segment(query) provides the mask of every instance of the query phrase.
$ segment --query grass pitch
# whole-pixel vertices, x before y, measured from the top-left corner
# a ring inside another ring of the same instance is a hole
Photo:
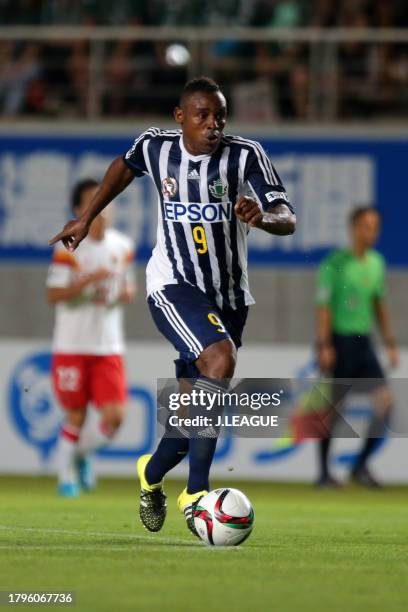
[[[369,491],[352,488],[336,491],[316,491],[304,485],[233,483],[248,495],[255,508],[255,528],[250,538],[240,548],[224,549],[207,548],[189,533],[174,504],[183,484],[168,482],[169,514],[165,526],[159,534],[148,534],[138,521],[137,483],[133,481],[101,480],[97,491],[75,500],[59,499],[55,493],[55,483],[52,479],[0,477],[0,591],[76,591],[76,605],[70,608],[79,612],[208,610],[225,609],[235,611],[353,611],[388,612],[406,610],[408,605],[408,490],[403,488]]]

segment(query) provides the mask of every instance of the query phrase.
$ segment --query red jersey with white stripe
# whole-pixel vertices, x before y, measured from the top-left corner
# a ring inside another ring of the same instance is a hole
[[[74,253],[69,252],[60,244],[55,247],[52,262],[49,268],[46,283],[48,288],[61,288],[69,286],[83,275],[95,272],[101,268],[109,270],[112,274],[104,280],[88,285],[79,296],[71,300],[57,302],[56,307],[56,314],[53,338],[53,353],[65,354],[110,355],[124,353],[123,308],[119,299],[126,286],[134,285],[134,273],[133,269],[134,245],[130,238],[112,228],[107,228],[103,240],[94,240],[89,236],[83,240]]]

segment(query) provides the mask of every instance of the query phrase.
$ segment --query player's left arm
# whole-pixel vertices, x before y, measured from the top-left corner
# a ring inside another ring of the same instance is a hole
[[[124,275],[124,282],[122,290],[119,299],[120,303],[124,304],[128,304],[132,303],[135,299],[137,291],[136,273],[135,266],[135,252],[133,248],[128,251],[127,258],[126,267]]]
[[[103,211],[106,206],[129,185],[136,175],[126,164],[121,156],[115,159],[109,166],[101,183],[95,193],[89,205],[79,218],[69,221],[60,232],[51,239],[48,244],[53,245],[61,240],[67,250],[73,252],[87,235],[91,224],[98,214]]]
[[[288,235],[294,233],[296,226],[296,216],[283,185],[277,172],[259,143],[253,143],[248,153],[243,171],[243,181],[251,190],[255,197],[242,196],[236,201],[235,212],[238,218],[250,226],[258,228],[275,235]]]
[[[122,291],[119,299],[120,303],[125,304],[129,304],[134,302],[136,296],[137,290],[136,285],[126,285]]]
[[[395,368],[399,366],[399,353],[396,341],[388,305],[385,299],[386,290],[385,285],[385,278],[386,264],[382,257],[378,253],[378,264],[379,266],[376,284],[374,290],[373,303],[379,328],[385,345],[387,350],[390,367]]]
[[[258,228],[275,235],[288,235],[294,233],[296,226],[296,217],[293,211],[285,204],[281,203],[277,204],[267,211],[263,211],[255,200],[246,196],[242,196],[237,201],[235,208],[236,216],[242,221],[248,224],[249,226]]]
[[[374,300],[374,306],[380,331],[387,350],[390,367],[397,368],[399,364],[399,352],[395,337],[389,308],[385,300],[381,297],[376,297]]]

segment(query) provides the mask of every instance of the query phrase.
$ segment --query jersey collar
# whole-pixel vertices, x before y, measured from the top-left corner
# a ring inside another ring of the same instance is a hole
[[[183,139],[183,135],[181,134],[180,136],[179,145],[182,152],[191,160],[196,162],[210,158],[212,154],[206,154],[194,156],[188,152],[184,145]]]

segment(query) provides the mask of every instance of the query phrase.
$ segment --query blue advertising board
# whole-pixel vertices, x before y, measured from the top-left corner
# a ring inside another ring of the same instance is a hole
[[[275,264],[310,265],[317,262],[329,249],[347,244],[347,218],[354,205],[375,204],[383,216],[383,229],[378,247],[392,266],[408,266],[408,255],[403,236],[408,218],[405,202],[405,175],[408,156],[408,140],[393,138],[279,137],[260,140],[276,167],[297,210],[298,228],[293,236],[277,238],[255,230],[249,233],[249,260],[256,264]],[[36,136],[2,135],[0,153],[0,260],[47,261],[51,258],[47,240],[62,227],[69,215],[69,193],[75,181],[86,176],[101,177],[112,159],[124,153],[131,144],[131,139],[121,136]],[[148,178],[137,179],[117,199],[115,210],[115,225],[132,236],[138,245],[139,261],[147,261],[155,241],[157,216],[155,188]]]

